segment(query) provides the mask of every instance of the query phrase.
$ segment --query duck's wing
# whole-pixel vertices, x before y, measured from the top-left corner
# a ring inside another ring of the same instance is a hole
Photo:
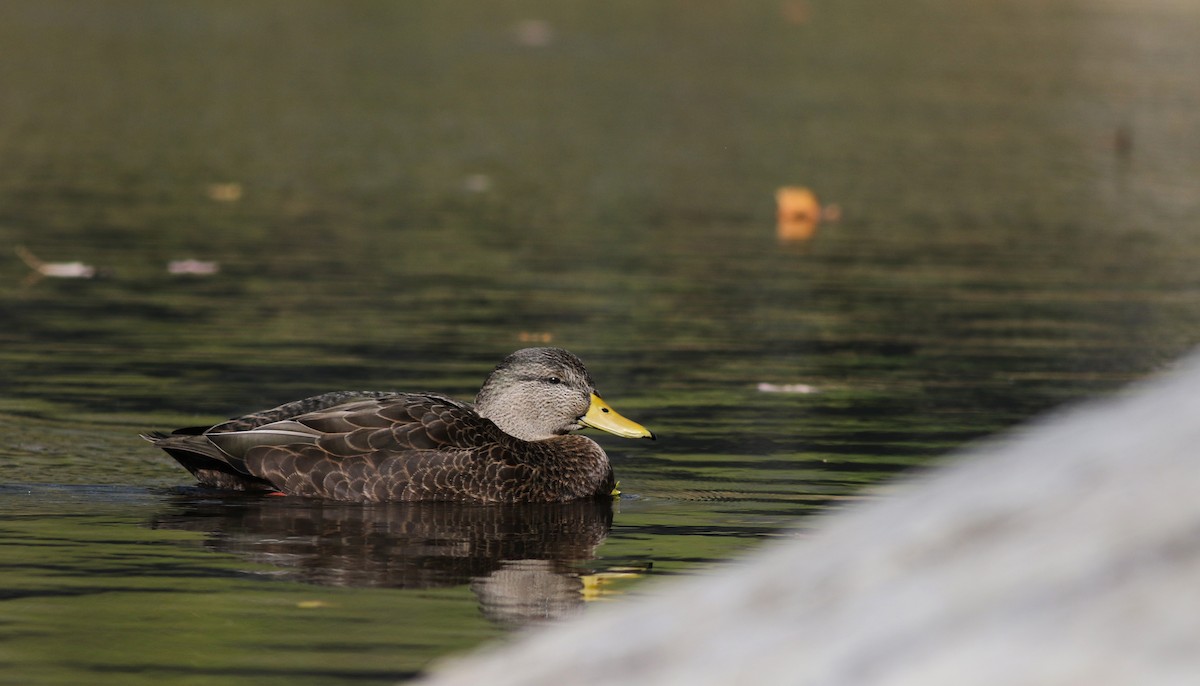
[[[244,459],[251,450],[257,447],[314,445],[329,456],[354,457],[382,451],[394,453],[418,450],[444,450],[471,449],[497,441],[501,434],[494,424],[480,417],[469,404],[434,394],[391,393],[367,397],[359,396],[347,402],[333,403],[315,410],[295,413],[291,410],[311,407],[315,401],[330,400],[331,393],[284,406],[260,415],[279,417],[272,421],[261,423],[255,418],[253,428],[229,428],[230,423],[215,426],[204,433],[205,437],[234,459]]]
[[[448,500],[494,501],[513,499],[532,480],[540,467],[517,458],[512,439],[501,432],[491,421],[481,418],[469,404],[432,394],[397,394],[378,398],[364,398],[263,425],[249,431],[205,435],[221,449],[236,452],[244,471],[288,494],[340,500],[377,501]]]
[[[469,404],[432,394],[342,391],[310,397],[207,427],[182,428],[169,434],[151,432],[142,436],[170,454],[207,486],[252,490],[281,489],[278,479],[261,476],[262,463],[247,464],[247,455],[277,447],[276,457],[311,446],[325,456],[344,459],[382,450],[397,456],[426,450],[431,454],[423,460],[445,461],[462,450],[492,442],[499,431],[490,421],[480,418]]]
[[[306,415],[317,413],[361,400],[377,400],[397,397],[405,394],[382,391],[336,391],[309,397],[283,404],[277,407],[235,418],[210,427],[180,430],[174,433],[190,432],[195,433],[243,431],[256,428],[271,423]]]

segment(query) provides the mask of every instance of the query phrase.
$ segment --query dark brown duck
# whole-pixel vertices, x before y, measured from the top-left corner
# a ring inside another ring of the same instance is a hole
[[[206,486],[227,489],[265,491],[342,501],[404,501],[563,502],[611,495],[615,484],[607,455],[593,439],[569,433],[587,426],[629,438],[654,438],[652,432],[618,414],[600,398],[583,363],[573,353],[557,348],[528,348],[512,353],[488,376],[473,405],[435,394],[387,392],[335,392],[307,398],[207,427],[182,428],[170,434],[154,432],[142,436],[167,452]]]

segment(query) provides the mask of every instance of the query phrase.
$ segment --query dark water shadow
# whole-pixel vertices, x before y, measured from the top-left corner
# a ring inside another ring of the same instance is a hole
[[[201,497],[191,494],[178,498],[151,522],[152,528],[203,532],[205,547],[278,568],[284,578],[314,584],[345,587],[428,588],[469,584],[485,616],[502,625],[516,625],[573,614],[583,607],[586,568],[609,533],[614,512],[611,501],[560,504],[468,505],[453,503],[397,503],[377,504],[337,503],[279,497]]]

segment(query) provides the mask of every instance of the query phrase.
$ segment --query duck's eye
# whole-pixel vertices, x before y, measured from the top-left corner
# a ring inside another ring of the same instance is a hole
[[[547,382],[551,384],[556,385],[561,383],[561,379],[556,376],[552,376],[547,379]]]

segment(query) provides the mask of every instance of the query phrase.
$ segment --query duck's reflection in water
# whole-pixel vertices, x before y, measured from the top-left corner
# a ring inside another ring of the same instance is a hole
[[[584,576],[591,572],[587,565],[607,536],[612,523],[613,505],[607,500],[560,504],[470,505],[451,503],[403,503],[369,504],[327,502],[277,497],[208,498],[184,495],[152,523],[155,528],[204,532],[206,547],[277,567],[286,578],[323,585],[357,587],[427,588],[468,584],[478,597],[484,615],[503,625],[518,625],[541,619],[557,618],[579,611],[584,601]]]

